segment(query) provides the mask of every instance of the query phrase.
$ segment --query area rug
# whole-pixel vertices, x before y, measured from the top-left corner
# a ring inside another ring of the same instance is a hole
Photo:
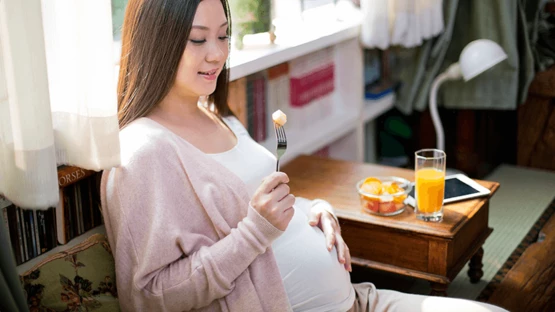
[[[485,180],[500,182],[500,188],[490,200],[489,224],[494,230],[484,244],[483,269],[484,275],[478,283],[472,285],[467,274],[468,265],[460,272],[450,285],[447,292],[450,297],[476,300],[496,274],[503,266],[520,243],[554,199],[555,193],[555,172],[522,167],[504,164],[495,169]]]

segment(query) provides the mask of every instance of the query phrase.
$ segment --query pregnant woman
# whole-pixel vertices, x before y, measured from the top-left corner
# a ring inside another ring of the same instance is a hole
[[[243,126],[231,113],[227,104],[228,70],[226,66],[229,50],[230,21],[227,0],[128,0],[123,28],[122,53],[118,87],[118,109],[122,162],[121,166],[104,172],[101,187],[103,215],[109,241],[115,256],[118,292],[121,308],[125,311],[430,311],[503,311],[495,307],[470,301],[410,295],[375,288],[371,283],[350,284],[350,257],[331,206],[325,200],[295,198],[289,191],[287,174],[275,171],[276,157],[251,139]],[[206,98],[207,105],[198,105],[200,98]]]

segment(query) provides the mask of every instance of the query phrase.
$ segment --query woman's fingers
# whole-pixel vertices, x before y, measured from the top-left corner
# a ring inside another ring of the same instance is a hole
[[[340,263],[344,264],[345,269],[350,272],[352,271],[351,260],[350,252],[348,247],[344,241],[341,235],[337,235],[337,242],[336,247],[338,251],[338,259]]]
[[[326,219],[323,216],[324,220],[322,220],[322,224],[324,235],[325,233],[327,249],[330,251],[336,243],[336,232],[334,226],[333,228],[333,223],[336,221],[330,218]]]
[[[264,179],[260,187],[261,190],[265,193],[269,193],[271,192],[277,187],[281,184],[285,184],[289,182],[289,178],[288,178],[287,174],[286,174],[282,172],[274,172]]]

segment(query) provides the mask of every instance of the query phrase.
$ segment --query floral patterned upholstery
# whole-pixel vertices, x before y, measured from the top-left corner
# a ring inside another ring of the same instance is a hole
[[[81,243],[65,251],[50,256],[22,275],[21,278],[29,306],[31,312],[43,311],[47,312],[58,311],[120,311],[115,281],[115,265],[111,250],[106,237],[101,234],[94,234]]]

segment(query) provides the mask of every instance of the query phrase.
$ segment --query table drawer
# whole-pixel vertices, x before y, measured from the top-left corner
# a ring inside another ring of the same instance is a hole
[[[415,270],[423,272],[428,272],[428,267],[429,243],[430,239],[422,236],[411,233],[355,222],[348,220],[341,220],[342,235],[348,246],[352,256],[396,266],[403,268]]]

